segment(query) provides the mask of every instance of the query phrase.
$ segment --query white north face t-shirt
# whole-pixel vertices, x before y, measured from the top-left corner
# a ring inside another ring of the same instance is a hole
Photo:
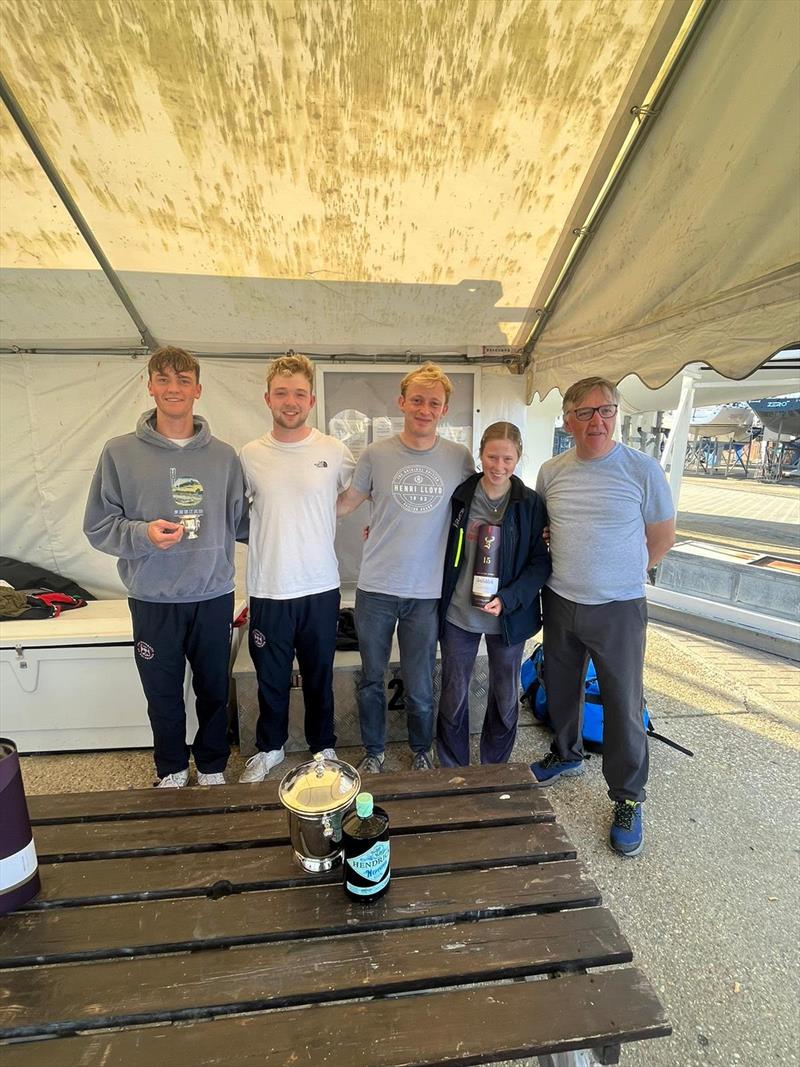
[[[349,449],[336,439],[313,428],[308,437],[297,443],[280,443],[269,433],[243,447],[240,455],[248,494],[251,500],[249,546],[247,568],[247,591],[250,596],[268,599],[291,599],[339,588],[338,564],[334,548],[337,495],[350,484],[354,461]]]
[[[441,594],[443,565],[451,513],[450,502],[453,492],[475,469],[467,447],[442,438],[430,449],[421,451],[406,447],[398,435],[369,446],[360,457],[353,478],[353,486],[358,492],[370,494],[372,503],[369,535],[364,545],[358,588],[368,592],[377,592],[405,598],[438,599]]]

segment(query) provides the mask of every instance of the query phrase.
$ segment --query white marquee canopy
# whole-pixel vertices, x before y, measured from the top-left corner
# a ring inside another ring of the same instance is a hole
[[[800,335],[797,304],[800,214],[797,180],[800,28],[795,4],[778,0],[342,0],[249,0],[245,2],[116,0],[5,0],[0,7],[0,60],[9,91],[153,339],[220,354],[304,350],[319,354],[490,356],[524,344],[604,181],[647,100],[694,18],[703,20],[697,39],[649,133],[533,349],[534,387],[543,393],[585,369],[661,384],[686,362],[699,359],[738,377]],[[3,304],[0,343],[9,349],[125,349],[143,340],[8,111],[0,115]]]

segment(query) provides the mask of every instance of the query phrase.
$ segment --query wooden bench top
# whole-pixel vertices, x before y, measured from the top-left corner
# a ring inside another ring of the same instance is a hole
[[[173,791],[147,790],[30,798],[43,892],[28,907],[0,920],[0,1057],[5,1067],[71,1064],[286,1064],[388,1067],[484,1063],[667,1035],[671,1028],[648,981],[632,966],[629,946],[566,835],[524,766],[380,776],[370,783],[391,816],[393,882],[386,896],[366,907],[345,897],[337,870],[321,877],[301,870],[291,859],[285,814],[277,802],[277,783]]]

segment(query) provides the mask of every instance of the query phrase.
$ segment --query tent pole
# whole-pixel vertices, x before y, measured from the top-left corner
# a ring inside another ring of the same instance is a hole
[[[661,453],[660,449],[662,436],[663,412],[660,410],[656,412],[656,420],[653,426],[654,437],[652,454],[654,458],[659,459]]]
[[[700,375],[695,372],[683,374],[680,400],[668,445],[662,457],[662,467],[666,470],[667,460],[671,455],[669,481],[674,505],[677,513],[685,460],[685,456],[693,410],[694,389]]]
[[[21,133],[90,249],[122,304],[138,330],[143,344],[151,351],[158,347],[158,343],[150,331],[133,303],[122,282],[106,256],[36,133],[26,116],[4,76],[0,71],[0,96]]]

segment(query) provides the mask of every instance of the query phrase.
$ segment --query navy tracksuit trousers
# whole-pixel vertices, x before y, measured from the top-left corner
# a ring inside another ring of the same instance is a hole
[[[301,677],[305,708],[305,735],[311,753],[335,747],[333,688],[333,662],[335,651],[340,592],[338,588],[324,592],[285,600],[250,597],[249,648],[258,679],[259,715],[256,732],[256,742],[259,752],[282,749],[288,737],[289,702],[294,658],[296,654]]]
[[[223,772],[229,756],[228,729],[228,708],[230,653],[234,596],[232,592],[210,600],[187,603],[158,604],[128,598],[132,618],[135,660],[147,701],[148,713],[153,731],[155,764],[159,777],[186,769],[189,762],[190,747],[186,743],[186,721],[184,699],[184,680],[187,660],[192,668],[192,684],[196,699],[198,729],[191,747],[198,771],[206,773]]]

